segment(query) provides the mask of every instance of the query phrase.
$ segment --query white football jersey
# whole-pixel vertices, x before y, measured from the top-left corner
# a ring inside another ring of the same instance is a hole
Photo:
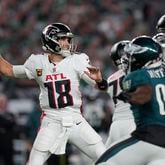
[[[84,71],[88,71],[87,67],[89,67],[89,59],[87,55],[83,53],[79,54],[74,54],[63,59],[63,60],[56,64],[54,64],[49,61],[48,54],[31,55],[27,60],[24,65],[28,79],[35,79],[38,84],[40,88],[40,94],[39,98],[41,107],[43,111],[48,112],[45,114],[51,114],[58,115],[64,112],[69,114],[72,112],[81,113],[80,111],[82,103],[80,88],[80,86],[79,88],[81,76],[83,75]]]
[[[125,103],[122,101],[118,99],[113,98],[118,95],[122,91],[120,85],[121,80],[125,74],[122,69],[117,71],[115,73],[108,77],[107,82],[108,80],[108,92],[111,97],[114,101],[115,110],[114,111],[113,118],[113,122],[114,120],[123,119],[131,119],[133,118],[132,111],[130,109],[130,105],[129,103]]]

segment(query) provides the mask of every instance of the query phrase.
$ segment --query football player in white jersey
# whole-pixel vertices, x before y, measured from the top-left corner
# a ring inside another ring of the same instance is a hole
[[[165,15],[162,15],[159,19],[157,23],[157,24],[156,28],[158,33],[154,36],[153,35],[153,39],[157,40],[160,44],[162,46],[163,52],[163,59],[164,63],[163,61],[163,66],[165,66]]]
[[[34,143],[31,151],[29,160],[27,164],[30,165],[43,165],[50,155],[54,154],[58,155],[65,154],[66,143],[69,142],[74,145],[94,161],[106,150],[105,146],[103,143],[101,138],[81,115],[81,108],[82,102],[80,88],[80,79],[83,79],[92,85],[104,91],[107,87],[106,80],[102,79],[101,73],[99,69],[91,66],[89,63],[89,59],[87,55],[83,53],[75,53],[73,49],[73,40],[74,36],[67,25],[60,23],[54,23],[45,27],[42,33],[42,45],[46,53],[36,55],[32,54],[26,61],[24,65],[13,65],[6,61],[4,58],[0,57],[0,71],[3,75],[11,77],[35,79],[40,88],[40,94],[39,99],[41,108],[43,112],[42,115],[41,126]]]
[[[135,124],[132,112],[130,109],[130,105],[129,103],[125,103],[122,101],[116,98],[116,97],[121,91],[120,84],[123,77],[125,76],[124,61],[120,61],[122,60],[121,57],[125,55],[124,50],[125,45],[126,45],[130,42],[127,40],[123,40],[114,44],[111,49],[111,53],[110,55],[113,62],[118,69],[118,71],[117,71],[108,77],[110,78],[107,79],[108,83],[108,92],[111,97],[114,101],[114,111],[112,121],[112,123],[110,127],[109,135],[106,142],[106,147],[109,148],[112,143],[117,141],[126,136],[129,136],[131,132],[135,129]]]

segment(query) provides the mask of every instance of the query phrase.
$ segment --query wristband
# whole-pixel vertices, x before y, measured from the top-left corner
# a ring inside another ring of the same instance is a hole
[[[106,90],[108,88],[108,84],[106,80],[104,79],[103,78],[101,82],[96,82],[98,89],[102,90]]]

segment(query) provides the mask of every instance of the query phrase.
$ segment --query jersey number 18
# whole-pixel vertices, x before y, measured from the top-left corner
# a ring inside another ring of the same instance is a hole
[[[72,106],[73,104],[73,99],[69,92],[71,91],[70,85],[70,81],[68,80],[60,80],[62,81],[49,82],[44,84],[45,86],[46,88],[47,86],[48,92],[49,104],[51,108],[63,108],[67,106]],[[56,99],[56,95],[57,93],[58,97]]]

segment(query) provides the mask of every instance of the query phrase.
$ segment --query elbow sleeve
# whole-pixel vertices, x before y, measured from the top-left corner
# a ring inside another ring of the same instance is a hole
[[[22,65],[14,65],[13,67],[13,71],[14,77],[19,78],[26,78],[27,76],[25,71],[25,67]]]

